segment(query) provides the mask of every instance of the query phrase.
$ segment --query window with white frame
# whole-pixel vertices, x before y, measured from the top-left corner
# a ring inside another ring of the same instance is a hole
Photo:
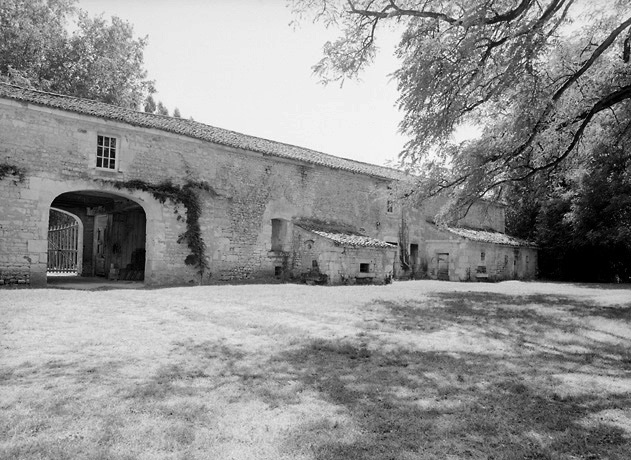
[[[115,170],[117,165],[116,161],[117,151],[117,138],[101,135],[97,135],[97,144],[96,167],[104,169]]]

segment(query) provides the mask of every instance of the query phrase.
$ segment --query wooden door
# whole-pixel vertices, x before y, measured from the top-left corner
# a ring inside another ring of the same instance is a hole
[[[440,253],[436,256],[438,256],[438,268],[437,275],[438,279],[445,280],[449,280],[449,253]]]

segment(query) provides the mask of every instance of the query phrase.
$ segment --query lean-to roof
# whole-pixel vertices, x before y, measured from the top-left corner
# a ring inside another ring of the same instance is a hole
[[[459,227],[443,227],[448,231],[461,237],[474,241],[499,244],[517,247],[535,247],[534,243],[507,235],[503,233],[490,231],[477,230]]]
[[[225,146],[257,152],[262,154],[304,162],[316,165],[389,179],[402,179],[405,175],[400,171],[385,167],[338,157],[305,148],[243,134],[237,132],[215,127],[191,120],[147,113],[90,100],[39,91],[2,83],[0,83],[0,97],[13,100],[120,122],[139,127],[155,129]]]
[[[385,248],[393,249],[395,246],[383,241],[368,237],[365,236],[326,232],[318,230],[309,230],[313,233],[333,241],[333,242],[342,246],[353,247]]]
[[[327,222],[314,219],[303,218],[295,220],[294,224],[303,229],[330,240],[339,245],[350,247],[390,248],[391,249],[396,247],[387,242],[366,236],[357,231],[347,224]]]

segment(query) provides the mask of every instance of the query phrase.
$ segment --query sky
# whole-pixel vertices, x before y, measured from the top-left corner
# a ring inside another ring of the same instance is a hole
[[[154,97],[164,103],[171,113],[176,106],[184,118],[193,117],[196,121],[246,134],[309,148],[338,156],[380,165],[395,161],[407,139],[397,132],[402,113],[396,109],[397,92],[396,83],[389,76],[398,66],[392,54],[396,36],[385,35],[375,64],[358,81],[346,81],[342,87],[335,83],[323,86],[312,72],[312,66],[320,60],[324,43],[337,37],[337,32],[306,20],[296,26],[289,24],[296,19],[282,0],[79,0],[78,5],[92,16],[102,14],[107,18],[115,15],[132,23],[137,37],[149,36],[144,56],[149,78],[155,80],[158,92]]]

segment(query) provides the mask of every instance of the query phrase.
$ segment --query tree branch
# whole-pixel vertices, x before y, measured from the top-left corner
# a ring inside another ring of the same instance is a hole
[[[543,170],[553,169],[561,163],[572,151],[581,138],[584,131],[593,118],[596,114],[613,106],[623,101],[631,98],[631,85],[627,85],[619,90],[612,93],[601,99],[582,117],[583,121],[578,129],[573,135],[572,140],[563,153],[546,164],[536,167],[529,167],[530,171],[526,174],[522,176],[501,181],[492,185],[491,188],[506,182],[511,181],[511,182],[524,180]]]
[[[514,9],[487,19],[483,19],[483,23],[488,25],[495,24],[502,22],[509,22],[516,18],[529,9],[532,3],[532,0],[522,0],[522,2]]]
[[[590,57],[577,72],[574,73],[564,84],[561,88],[559,88],[552,97],[552,101],[558,100],[564,92],[582,76],[605,50],[608,49],[620,33],[625,29],[631,25],[631,17],[626,20],[610,33],[608,37],[596,48]]]
[[[347,0],[351,13],[369,17],[373,17],[381,19],[396,17],[409,16],[433,19],[441,20],[450,23],[458,22],[458,20],[443,13],[419,10],[409,10],[400,8],[391,0],[389,5],[385,7],[382,11],[377,11],[365,9],[357,9],[352,0]]]

